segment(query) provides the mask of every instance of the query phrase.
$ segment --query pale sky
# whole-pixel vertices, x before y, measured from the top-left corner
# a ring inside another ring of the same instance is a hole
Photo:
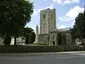
[[[38,25],[39,27],[40,23],[40,10],[42,10],[48,8],[52,9],[55,8],[56,10],[56,24],[57,22],[56,27],[57,29],[64,28],[69,28],[73,27],[74,23],[75,23],[75,19],[79,13],[84,11],[84,8],[85,0],[31,0],[29,1],[34,2],[33,6],[34,4],[34,11],[31,17],[31,20],[26,26],[33,28],[35,30],[36,29],[36,25]]]

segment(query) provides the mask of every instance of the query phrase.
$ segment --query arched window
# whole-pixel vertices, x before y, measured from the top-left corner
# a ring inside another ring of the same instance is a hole
[[[44,23],[44,27],[46,24],[47,23]]]
[[[46,14],[43,14],[43,18],[45,19],[46,18]]]

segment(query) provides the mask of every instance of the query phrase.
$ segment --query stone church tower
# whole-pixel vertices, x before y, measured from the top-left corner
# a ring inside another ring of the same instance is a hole
[[[38,30],[37,29],[36,38],[37,39],[36,42],[40,43],[40,44],[45,44],[50,46],[57,46],[57,45],[67,45],[71,43],[71,34],[70,34],[70,30],[67,30],[67,29],[56,29],[56,10],[55,9],[49,9],[49,8],[48,9],[45,9],[40,11],[40,34],[38,34]],[[61,36],[60,40],[59,40],[59,36]],[[61,43],[60,43],[61,40]],[[37,28],[38,29],[38,28]],[[60,34],[60,35],[59,35]]]
[[[56,10],[54,9],[48,9],[50,8],[43,10],[40,11],[40,30],[39,39],[39,43],[43,43],[49,45],[54,43],[52,42],[57,43],[56,41],[57,39],[56,40],[57,35],[56,37],[56,32],[52,32],[55,30],[56,30]]]
[[[49,9],[47,9],[40,11],[40,34],[47,34],[56,29],[56,11],[57,10],[53,9],[52,10],[48,8]]]

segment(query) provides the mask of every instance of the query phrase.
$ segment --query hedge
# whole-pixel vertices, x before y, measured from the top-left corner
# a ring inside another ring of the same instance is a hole
[[[36,52],[34,53],[39,52],[57,52],[70,51],[80,51],[85,50],[85,46],[79,45],[81,46],[73,45],[66,45],[52,46],[28,46],[20,45],[14,46],[12,45],[8,46],[0,45],[0,53],[29,53]]]

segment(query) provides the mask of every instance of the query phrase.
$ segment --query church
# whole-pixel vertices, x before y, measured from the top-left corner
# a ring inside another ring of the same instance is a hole
[[[57,27],[56,27],[56,23],[58,23],[56,22],[56,9],[49,9],[49,8],[48,9],[45,9],[40,11],[40,28],[38,29],[38,26],[36,26],[36,41],[35,41],[36,43],[45,44],[50,46],[57,46],[57,45],[70,45],[72,43],[71,32],[69,28],[57,29]],[[40,31],[39,31],[40,30]],[[40,33],[39,33],[40,32]]]

